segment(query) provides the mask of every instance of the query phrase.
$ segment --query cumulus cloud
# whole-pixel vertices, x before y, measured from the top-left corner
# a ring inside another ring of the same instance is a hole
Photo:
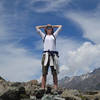
[[[37,76],[39,77],[39,76],[41,72],[40,59],[36,57],[36,54],[31,53],[26,49],[22,47],[15,46],[15,44],[9,44],[5,45],[2,45],[0,48],[0,76],[1,76],[10,81],[28,81],[30,79],[36,79],[36,75]],[[38,73],[39,71],[40,73]]]
[[[95,68],[96,68],[100,67],[100,45],[94,45],[89,42],[84,42],[82,46],[79,46],[81,47],[74,51],[69,51],[69,58],[67,62],[67,67],[68,65],[69,69],[70,74],[75,75],[82,74],[80,73],[85,73],[89,72]]]

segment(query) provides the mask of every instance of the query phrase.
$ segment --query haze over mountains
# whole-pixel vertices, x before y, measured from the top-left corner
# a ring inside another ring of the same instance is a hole
[[[85,74],[79,76],[67,77],[67,76],[60,80],[59,83],[60,86],[68,89],[72,89],[87,90],[100,90],[100,68],[96,68],[98,69],[93,70],[93,72]]]

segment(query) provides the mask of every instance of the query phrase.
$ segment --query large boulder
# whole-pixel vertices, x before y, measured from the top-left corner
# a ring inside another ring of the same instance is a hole
[[[2,80],[0,80],[0,96],[4,93],[6,92],[9,87],[9,85],[6,81]]]
[[[40,87],[40,85],[37,80],[32,80],[30,81],[29,81],[24,84],[25,90],[27,95],[32,95],[35,89],[39,89]]]
[[[25,88],[23,87],[9,87],[7,91],[0,96],[1,99],[4,100],[20,100],[22,98],[30,98],[28,97],[30,96],[26,95]]]
[[[100,91],[86,91],[86,92],[81,94],[80,96],[82,99],[83,100],[100,100]]]
[[[78,90],[68,90],[66,89],[61,95],[61,97],[65,98],[67,100],[83,100],[79,97],[78,97],[80,94]]]

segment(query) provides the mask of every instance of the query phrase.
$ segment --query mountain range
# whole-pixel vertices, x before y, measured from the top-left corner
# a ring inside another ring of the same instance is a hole
[[[59,86],[65,88],[69,89],[73,89],[84,90],[82,91],[87,90],[100,90],[100,68],[96,68],[98,69],[94,69],[92,72],[80,75],[81,76],[77,76],[69,77],[67,76],[60,80],[59,81]]]

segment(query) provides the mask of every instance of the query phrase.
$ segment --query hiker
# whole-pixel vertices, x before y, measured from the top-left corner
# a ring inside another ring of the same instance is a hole
[[[56,37],[60,31],[62,27],[62,25],[56,25],[46,24],[48,25],[36,26],[37,33],[38,32],[42,38],[44,46],[44,50],[43,51],[41,65],[42,63],[42,81],[41,88],[44,89],[45,89],[46,83],[46,79],[48,72],[48,70],[49,66],[50,66],[53,77],[54,87],[54,89],[57,89],[58,87],[58,79],[57,74],[59,73],[58,62],[59,54],[57,50],[56,52]],[[44,30],[44,32],[42,32],[41,28],[45,29]],[[54,33],[54,28],[57,28],[55,32]]]

